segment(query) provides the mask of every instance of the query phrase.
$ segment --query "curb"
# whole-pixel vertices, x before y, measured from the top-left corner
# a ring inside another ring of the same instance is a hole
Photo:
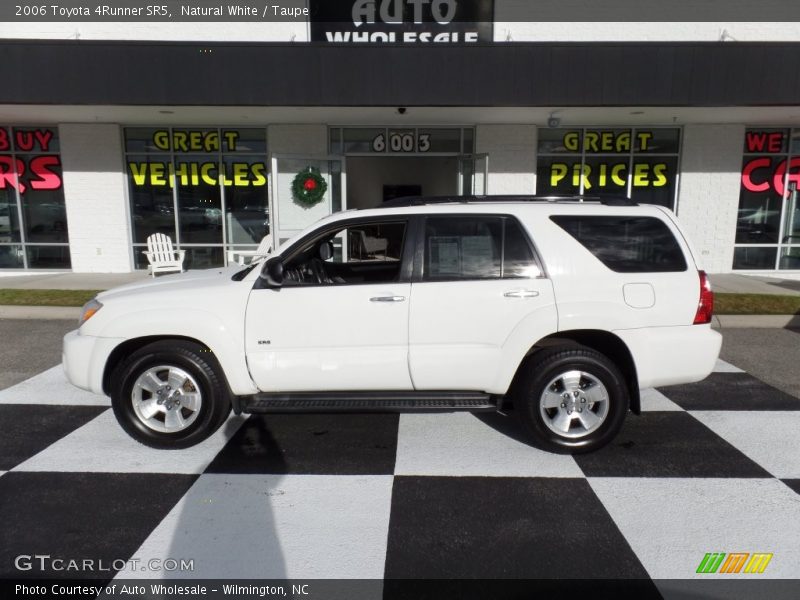
[[[719,329],[732,328],[785,328],[789,327],[800,328],[800,315],[715,315],[713,318],[712,326]]]
[[[4,305],[0,305],[0,319],[24,319],[47,320],[73,320],[77,321],[80,317],[81,311],[80,307],[33,306]]]

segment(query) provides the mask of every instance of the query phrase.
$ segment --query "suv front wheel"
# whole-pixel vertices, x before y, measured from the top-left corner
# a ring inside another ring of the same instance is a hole
[[[111,383],[112,406],[117,420],[125,431],[139,442],[155,448],[172,449],[186,448],[204,440],[220,427],[230,413],[231,406],[227,385],[222,378],[222,370],[213,354],[199,344],[182,340],[166,340],[150,344],[136,351],[115,370]]]
[[[581,453],[594,451],[610,442],[621,428],[629,406],[629,394],[623,376],[613,362],[598,352],[582,346],[566,346],[540,351],[529,358],[519,387],[515,395],[515,408],[522,421],[534,435],[537,445],[546,450],[562,453]]]

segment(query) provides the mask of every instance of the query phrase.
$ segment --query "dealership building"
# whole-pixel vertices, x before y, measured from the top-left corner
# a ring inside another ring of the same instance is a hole
[[[281,22],[198,20],[184,22],[28,21],[0,23],[0,271],[36,270],[111,273],[146,268],[145,245],[150,234],[164,232],[185,252],[187,269],[226,265],[233,250],[254,249],[268,232],[278,244],[330,212],[379,206],[386,200],[405,195],[520,194],[613,194],[672,208],[688,232],[706,269],[712,273],[741,272],[800,277],[800,23],[777,20],[758,22],[576,22],[512,20],[509,16],[519,0],[450,0],[435,2],[324,3],[309,1],[310,15]],[[313,204],[299,201],[296,182],[319,181],[325,185]]]

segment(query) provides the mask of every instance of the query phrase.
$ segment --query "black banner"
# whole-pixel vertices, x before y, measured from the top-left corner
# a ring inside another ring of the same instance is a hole
[[[347,0],[343,1],[309,0],[310,41],[345,44],[378,43],[399,44],[452,44],[491,43],[493,39],[494,0],[433,0],[427,3],[416,0]]]
[[[796,600],[800,591],[800,581],[767,579],[724,579],[710,577],[706,579],[660,580],[636,579],[584,579],[562,580],[557,579],[455,580],[450,579],[356,580],[339,579],[295,580],[129,579],[34,579],[0,580],[0,592],[3,598],[16,598],[78,600],[99,598],[105,600],[172,600],[176,598],[212,600],[256,600],[273,597],[300,600],[455,600],[527,600],[557,598],[561,599],[624,600],[628,599],[645,600],[667,598],[673,600],[697,600],[703,598],[768,598],[772,600]]]
[[[311,23],[334,22],[353,26],[352,10],[359,0],[198,0],[116,0],[112,2],[89,0],[60,0],[56,2],[41,2],[37,0],[16,0],[12,2],[0,2],[0,22],[271,22],[304,23],[311,18]],[[491,22],[636,22],[763,22],[786,23],[800,21],[800,2],[794,0],[609,0],[506,0],[493,8],[493,0],[452,0],[459,7],[451,24],[484,23],[491,29]],[[434,13],[447,16],[451,0],[363,0],[362,4],[375,6],[375,24],[386,22],[379,14],[394,15],[398,10],[413,20],[414,11],[427,15],[421,21],[435,21]],[[482,31],[480,41],[491,41]],[[323,8],[312,16],[315,8]]]

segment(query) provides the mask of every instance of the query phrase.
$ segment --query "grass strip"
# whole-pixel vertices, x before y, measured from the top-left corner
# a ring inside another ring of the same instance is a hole
[[[101,290],[73,290],[51,289],[0,289],[0,305],[47,306],[72,307],[80,307],[97,294]]]
[[[714,313],[720,315],[795,315],[800,314],[800,296],[764,294],[749,294],[715,293],[715,300]]]
[[[715,314],[726,315],[778,315],[800,314],[800,296],[761,294],[749,294],[715,293]],[[71,307],[80,307],[97,294],[100,290],[23,289],[0,289],[0,305],[54,306]]]

